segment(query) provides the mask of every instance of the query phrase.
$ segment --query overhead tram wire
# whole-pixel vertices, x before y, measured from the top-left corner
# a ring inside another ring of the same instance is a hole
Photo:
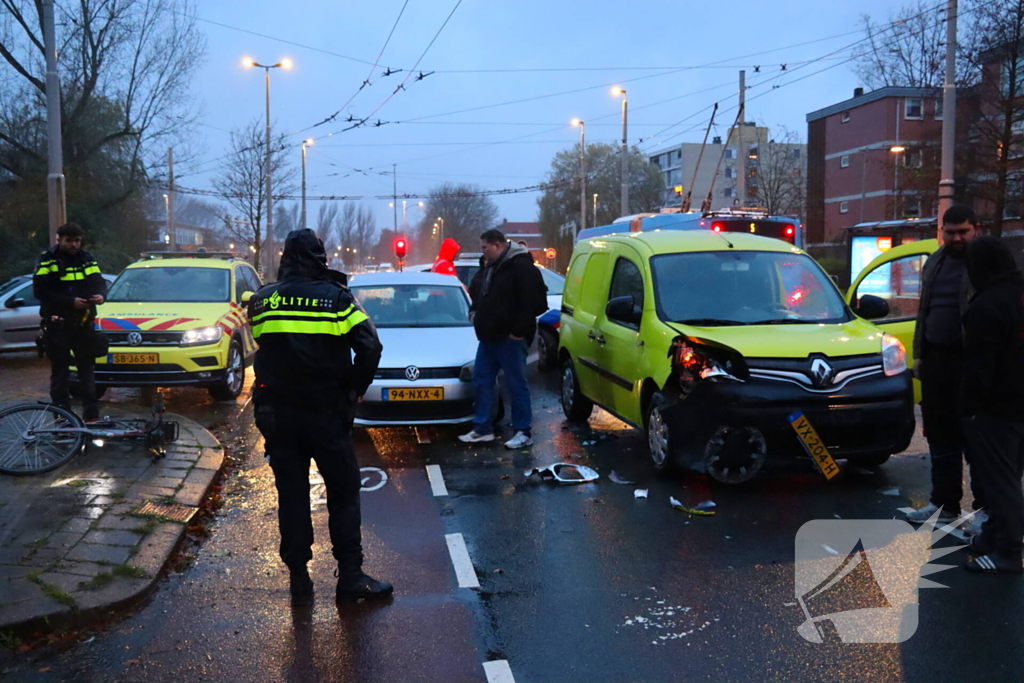
[[[389,33],[376,59],[372,65],[368,75],[356,90],[341,107],[332,114],[319,122],[301,130],[291,134],[298,135],[330,122],[345,110],[363,90],[367,85],[372,85],[371,79],[379,64],[382,57],[394,34],[408,4],[410,0],[405,0],[404,4],[395,20]],[[387,68],[387,76],[394,72],[389,68]]]

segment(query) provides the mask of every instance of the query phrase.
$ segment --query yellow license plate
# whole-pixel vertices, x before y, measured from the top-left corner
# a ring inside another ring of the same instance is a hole
[[[807,453],[815,463],[826,479],[830,480],[839,474],[840,470],[824,443],[806,416],[801,411],[788,416],[789,422],[796,432]]]
[[[417,388],[413,389],[401,388],[389,388],[383,389],[383,401],[439,401],[444,400],[444,388],[436,387],[438,388]]]
[[[110,355],[110,362],[114,364],[159,364],[159,354],[155,353],[114,353]]]

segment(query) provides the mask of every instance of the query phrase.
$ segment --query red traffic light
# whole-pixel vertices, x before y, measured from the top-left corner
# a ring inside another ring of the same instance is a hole
[[[408,247],[408,243],[406,239],[401,237],[395,239],[393,244],[395,256],[400,260],[406,258]]]

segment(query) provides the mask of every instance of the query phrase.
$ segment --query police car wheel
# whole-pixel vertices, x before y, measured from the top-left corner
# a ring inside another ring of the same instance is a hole
[[[538,338],[537,342],[539,357],[539,369],[544,370],[549,370],[554,369],[557,365],[558,337],[557,333],[549,328],[545,327],[540,327],[538,331]]]

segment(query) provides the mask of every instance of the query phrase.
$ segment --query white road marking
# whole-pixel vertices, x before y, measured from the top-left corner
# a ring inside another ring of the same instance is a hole
[[[448,534],[445,537],[452,562],[458,581],[459,587],[474,588],[479,588],[480,586],[462,534],[458,533]]]
[[[368,487],[366,486],[367,482],[371,481],[373,477],[363,477],[361,480],[361,492],[370,492],[378,490],[384,486],[387,483],[388,479],[386,472],[381,469],[372,467],[364,467],[359,469],[361,473],[372,473],[379,474],[381,478],[380,482],[372,486]]]
[[[484,668],[488,683],[516,683],[507,660],[496,660],[483,663]]]
[[[434,497],[443,496],[448,496],[448,492],[445,483],[440,466],[435,464],[425,466],[431,486],[432,492]]]

